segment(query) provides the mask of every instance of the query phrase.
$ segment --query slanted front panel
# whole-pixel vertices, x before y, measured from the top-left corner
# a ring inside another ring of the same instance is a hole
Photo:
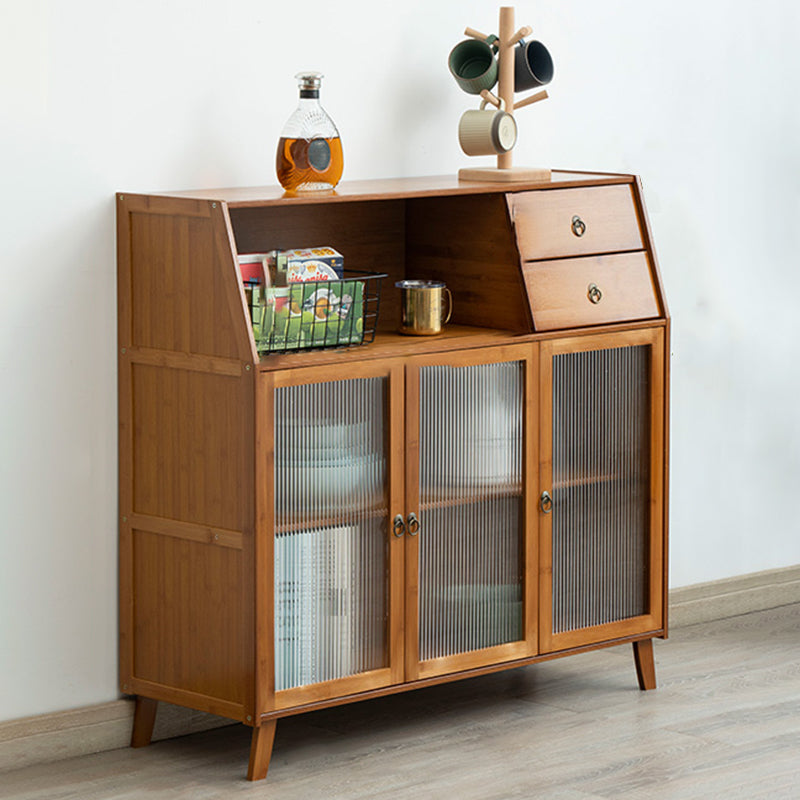
[[[227,294],[233,277],[225,273],[233,266],[221,262],[217,248],[215,229],[211,218],[134,212],[130,216],[131,247],[130,252],[130,289],[132,320],[129,344],[134,346],[187,353],[236,358],[240,353]],[[235,321],[239,327],[244,323],[242,319]]]

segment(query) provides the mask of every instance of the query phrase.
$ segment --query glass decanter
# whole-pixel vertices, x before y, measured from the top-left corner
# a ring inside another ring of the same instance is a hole
[[[278,143],[276,158],[276,168],[278,180],[285,190],[290,192],[331,190],[338,184],[343,171],[343,152],[339,133],[333,121],[320,105],[319,98],[322,74],[318,72],[304,72],[296,75],[299,87],[299,105],[285,125]]]

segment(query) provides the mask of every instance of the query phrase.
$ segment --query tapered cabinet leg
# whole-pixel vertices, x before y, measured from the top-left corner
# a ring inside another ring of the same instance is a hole
[[[633,642],[633,648],[636,670],[639,686],[641,690],[650,690],[656,688],[656,679],[652,638]]]
[[[158,701],[137,695],[135,703],[135,707],[133,727],[131,739],[131,747],[143,747],[149,745],[151,740],[158,705]]]
[[[267,774],[271,757],[276,727],[276,720],[273,720],[253,728],[250,755],[247,776],[248,780],[255,781],[264,779]]]

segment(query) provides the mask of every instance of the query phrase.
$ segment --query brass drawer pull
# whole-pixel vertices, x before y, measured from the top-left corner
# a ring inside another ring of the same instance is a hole
[[[551,497],[547,491],[543,491],[540,498],[539,505],[541,511],[546,514],[551,513],[553,506],[553,501]]]
[[[414,512],[411,512],[407,519],[407,529],[409,534],[413,536],[417,535],[420,529],[420,523]]]
[[[393,521],[393,532],[394,536],[399,538],[403,536],[406,530],[404,521],[402,515],[397,514]]]
[[[590,283],[588,287],[587,294],[588,298],[593,304],[597,304],[601,301],[602,297],[602,292],[595,283]]]
[[[573,234],[577,237],[582,237],[586,231],[586,225],[583,221],[578,215],[573,215],[571,226]]]

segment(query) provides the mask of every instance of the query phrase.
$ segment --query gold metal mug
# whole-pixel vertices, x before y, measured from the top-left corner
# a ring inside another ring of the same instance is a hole
[[[394,285],[401,289],[401,318],[400,333],[411,335],[435,335],[441,333],[443,325],[449,321],[452,311],[452,295],[443,282],[426,280],[402,280]],[[445,308],[444,297],[447,296],[447,314],[444,313]]]

